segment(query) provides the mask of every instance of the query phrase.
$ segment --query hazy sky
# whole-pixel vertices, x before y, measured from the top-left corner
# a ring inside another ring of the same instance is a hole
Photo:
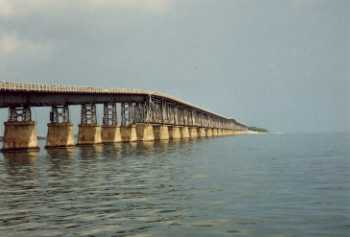
[[[0,0],[0,80],[13,81],[58,83],[111,87],[135,87],[161,91],[222,114],[234,117],[243,122],[277,131],[335,131],[350,130],[350,1],[344,0],[150,0]],[[45,112],[41,119],[47,121],[49,116]],[[2,122],[7,110],[1,110]]]

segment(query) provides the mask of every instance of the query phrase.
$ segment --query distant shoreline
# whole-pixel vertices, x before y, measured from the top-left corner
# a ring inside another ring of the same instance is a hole
[[[248,127],[248,131],[254,132],[253,133],[253,134],[264,133],[268,133],[269,131],[267,129],[258,127],[250,126],[252,127]]]

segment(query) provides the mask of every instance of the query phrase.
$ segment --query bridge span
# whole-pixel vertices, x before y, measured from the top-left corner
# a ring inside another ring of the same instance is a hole
[[[9,151],[23,149],[38,149],[36,129],[36,124],[31,115],[31,107],[42,106],[51,106],[47,135],[47,148],[74,146],[73,125],[70,120],[69,105],[81,105],[81,119],[78,132],[77,145],[89,145],[103,143],[149,141],[171,139],[186,139],[240,134],[248,130],[247,126],[232,119],[209,111],[173,97],[157,92],[136,89],[104,88],[39,84],[0,82],[0,108],[8,108],[8,119],[4,124],[3,151]],[[96,104],[103,104],[102,124],[98,124],[96,109]]]

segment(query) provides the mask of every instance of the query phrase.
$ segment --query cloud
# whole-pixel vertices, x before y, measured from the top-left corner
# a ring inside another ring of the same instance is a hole
[[[7,55],[13,53],[20,47],[21,43],[16,37],[9,35],[2,35],[0,38],[0,54],[5,54]]]
[[[324,8],[329,2],[330,1],[322,0],[290,0],[290,7],[296,11],[313,10],[314,10],[323,6]]]
[[[121,8],[138,9],[153,10],[160,11],[164,11],[168,9],[170,2],[169,0],[88,0],[88,5],[91,7],[110,7]]]
[[[47,55],[50,50],[51,52],[51,46],[47,43],[30,41],[30,40],[21,39],[20,40],[16,34],[6,34],[4,33],[0,35],[0,56],[4,56],[2,55],[9,56],[18,55],[35,54],[39,53],[42,55]]]
[[[8,17],[28,15],[32,14],[36,12],[46,12],[49,10],[65,10],[69,9],[78,10],[90,10],[113,9],[136,9],[155,12],[162,13],[166,12],[169,8],[172,0],[78,0],[74,1],[68,0],[25,0],[27,1],[19,0],[0,0],[0,17]]]
[[[8,16],[13,15],[14,11],[13,6],[9,0],[0,0],[0,16]]]

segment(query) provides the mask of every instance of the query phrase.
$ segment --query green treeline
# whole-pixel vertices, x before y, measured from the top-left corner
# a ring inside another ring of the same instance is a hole
[[[264,128],[254,127],[255,126],[251,127],[248,127],[248,128],[250,131],[261,132],[265,133],[269,131],[268,130]]]

